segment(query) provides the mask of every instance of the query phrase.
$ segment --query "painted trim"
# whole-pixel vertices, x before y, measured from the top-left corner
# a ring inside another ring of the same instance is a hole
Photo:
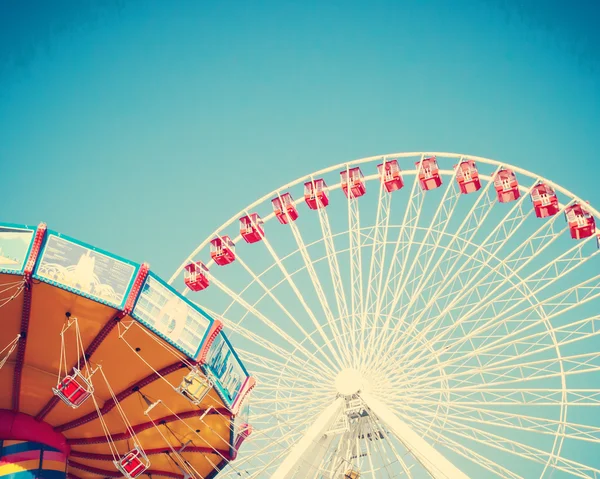
[[[246,398],[254,388],[256,385],[256,381],[252,376],[248,376],[242,387],[239,392],[231,407],[231,411],[234,416],[238,414],[240,408]]]
[[[133,283],[130,288],[125,304],[124,308],[122,309],[125,314],[131,314],[142,290],[142,286],[144,285],[149,272],[149,264],[143,263],[138,269],[138,270]]]
[[[203,365],[206,361],[207,356],[211,346],[218,335],[222,331],[223,327],[223,323],[218,320],[214,320],[213,324],[209,330],[206,335],[203,343],[199,349],[196,360],[198,364]]]
[[[34,234],[33,242],[30,246],[28,259],[24,268],[24,273],[27,279],[30,279],[39,259],[39,255],[42,245],[45,241],[47,230],[47,225],[44,223],[40,223],[37,229]]]

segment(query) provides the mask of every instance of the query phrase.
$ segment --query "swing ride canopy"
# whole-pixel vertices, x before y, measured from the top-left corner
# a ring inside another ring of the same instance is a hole
[[[254,383],[222,329],[221,323],[173,290],[144,265],[136,264],[47,229],[43,223],[37,227],[0,224],[0,413],[0,477],[21,478],[172,477],[213,477],[237,455],[238,448],[249,433],[247,397]],[[185,396],[176,390],[182,385],[205,384],[208,393]],[[133,470],[131,461],[123,472],[118,469],[124,456],[133,450],[141,468]],[[80,389],[66,393],[70,381]],[[57,390],[68,396],[66,401],[56,394]]]

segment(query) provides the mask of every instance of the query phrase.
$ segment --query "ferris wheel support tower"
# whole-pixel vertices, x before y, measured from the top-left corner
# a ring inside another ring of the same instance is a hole
[[[336,382],[338,396],[316,419],[303,436],[292,449],[289,454],[271,477],[271,479],[289,479],[301,477],[309,477],[311,472],[309,467],[306,476],[302,475],[302,465],[315,463],[315,457],[320,463],[318,450],[321,440],[326,438],[327,432],[336,421],[341,414],[349,414],[344,406],[353,400],[360,400],[365,408],[368,415],[375,416],[380,424],[387,426],[388,430],[394,435],[423,467],[433,479],[471,479],[420,436],[407,424],[403,421],[387,406],[369,392],[360,390],[364,385],[368,389],[368,382],[360,377],[360,373],[352,369],[347,369],[339,373]]]

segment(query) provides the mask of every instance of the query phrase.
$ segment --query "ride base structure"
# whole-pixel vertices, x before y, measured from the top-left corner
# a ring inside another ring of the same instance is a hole
[[[222,323],[185,298],[149,270],[148,265],[131,262],[40,226],[0,224],[0,477],[10,479],[41,478],[50,479],[128,477],[212,478],[236,457],[242,442],[250,434],[248,396],[255,384],[223,330]]]

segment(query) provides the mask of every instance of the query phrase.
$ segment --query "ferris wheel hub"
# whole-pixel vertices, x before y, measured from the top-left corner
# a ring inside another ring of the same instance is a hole
[[[355,394],[367,387],[367,383],[360,372],[353,368],[345,368],[340,371],[336,377],[335,384],[336,389],[339,395],[346,396],[350,396]]]

